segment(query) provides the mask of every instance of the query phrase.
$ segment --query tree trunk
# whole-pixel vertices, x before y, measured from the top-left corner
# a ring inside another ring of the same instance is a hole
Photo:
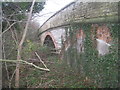
[[[18,88],[19,88],[19,78],[20,78],[19,74],[20,64],[19,60],[21,60],[21,54],[22,46],[26,36],[28,30],[28,26],[32,15],[33,5],[34,7],[35,0],[33,0],[30,11],[29,16],[27,21],[26,26],[24,30],[22,38],[18,46],[17,60],[18,60],[16,64],[16,68],[15,81],[15,87]]]
[[[16,67],[15,80],[15,87],[17,87],[18,89],[19,85],[19,73],[20,65],[19,61],[16,63]],[[22,60],[21,59],[21,54],[20,56],[21,48],[23,46],[20,46],[18,47],[17,60]]]

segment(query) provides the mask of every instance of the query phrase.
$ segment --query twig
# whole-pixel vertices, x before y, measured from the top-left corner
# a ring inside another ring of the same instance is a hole
[[[9,81],[9,88],[11,88],[11,82],[15,74],[16,70],[17,69],[15,69]]]
[[[44,62],[42,61],[40,57],[37,53],[36,51],[35,53],[37,57],[38,57],[40,61],[44,66],[44,67],[48,69]]]
[[[0,32],[0,36],[1,36],[6,32],[13,26],[17,23],[19,22],[23,22],[23,20],[17,22],[15,22],[11,24],[8,28],[1,33]]]
[[[16,45],[18,45],[18,43],[16,39],[12,29],[10,30],[12,34],[12,38],[13,38]]]
[[[16,14],[14,13],[10,15],[5,15],[8,17],[20,15],[25,15],[25,13],[18,13]]]
[[[24,61],[23,62],[36,68],[42,70],[47,71],[51,71],[49,69],[45,68],[40,68],[40,67],[35,65],[35,64]]]
[[[12,29],[10,27],[11,34],[12,32],[12,37],[14,40],[16,44],[17,45],[18,45],[18,41],[16,39]],[[9,21],[8,24],[10,25]]]
[[[0,34],[1,37],[2,35],[3,34],[9,30],[15,23],[16,25],[16,22],[13,23],[5,30]]]
[[[5,63],[5,67],[7,72],[7,76],[9,83],[9,88],[11,88],[11,82],[15,73],[16,69],[15,70],[12,75],[11,78],[10,78],[8,70],[8,66],[6,62]],[[6,59],[4,47],[4,44],[3,47],[4,59]]]
[[[32,66],[38,69],[46,71],[51,71],[49,69],[43,68],[40,67],[32,63],[30,63],[24,60],[12,60],[0,59],[1,62],[13,62],[14,63],[19,62],[27,64]]]
[[[15,47],[12,47],[11,51],[7,54],[7,57],[12,54],[12,50],[13,51]]]
[[[14,26],[13,25],[15,35],[17,42],[19,42],[18,37],[18,35]]]
[[[7,78],[9,81],[9,75],[7,63],[5,61],[5,66],[7,74]],[[3,45],[3,56],[5,60],[6,58],[5,52],[4,43]]]

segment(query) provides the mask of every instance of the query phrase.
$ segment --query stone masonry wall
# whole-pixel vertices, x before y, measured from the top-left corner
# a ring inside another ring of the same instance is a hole
[[[87,3],[80,2],[80,0],[77,1],[69,5],[63,9],[62,9],[59,11],[52,17],[46,22],[44,23],[40,29],[42,31],[46,30],[50,28],[52,28],[63,25],[68,24],[75,22],[79,22],[84,23],[82,22],[86,23],[85,22],[89,23],[102,22],[116,22],[118,19],[118,3],[116,2],[85,2]]]

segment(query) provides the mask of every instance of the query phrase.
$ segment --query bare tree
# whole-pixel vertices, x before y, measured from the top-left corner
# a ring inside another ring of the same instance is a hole
[[[31,18],[34,5],[35,1],[36,0],[33,0],[30,10],[29,16],[27,21],[26,24],[23,34],[22,38],[18,46],[18,50],[17,57],[18,62],[16,63],[16,67],[15,80],[15,87],[18,88],[19,86],[19,77],[20,79],[19,74],[20,65],[19,60],[21,60],[21,54],[22,46],[26,36],[28,30],[28,26]]]

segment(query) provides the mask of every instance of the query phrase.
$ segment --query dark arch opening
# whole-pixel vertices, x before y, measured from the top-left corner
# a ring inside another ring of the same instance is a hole
[[[54,42],[53,41],[50,35],[48,35],[45,37],[44,44],[44,45],[50,47],[51,48],[55,48]]]

